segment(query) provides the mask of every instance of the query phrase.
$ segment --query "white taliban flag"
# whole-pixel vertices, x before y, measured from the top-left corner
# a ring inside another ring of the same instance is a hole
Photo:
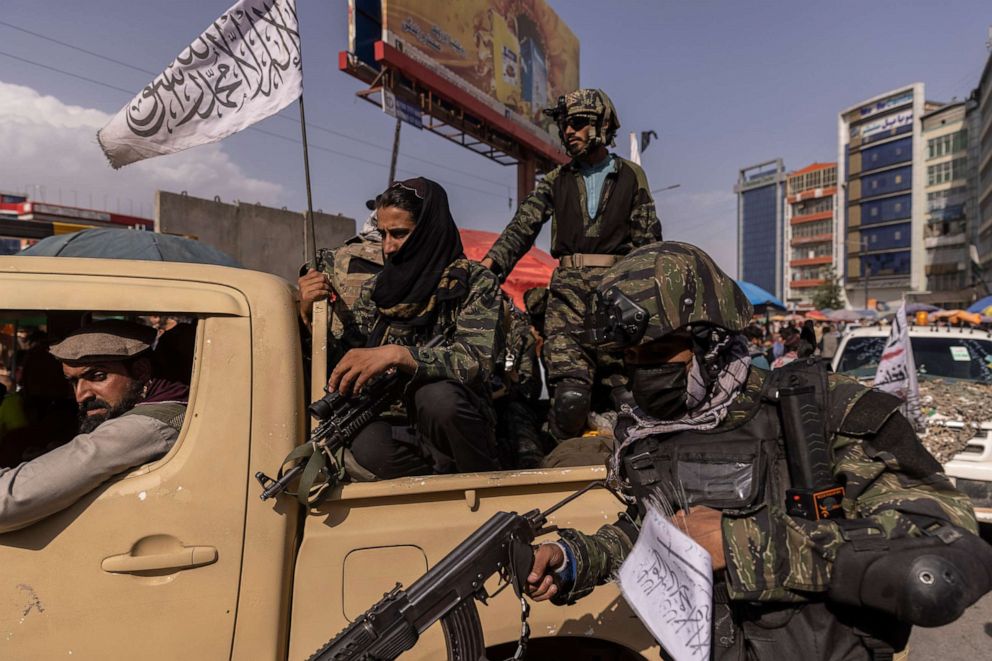
[[[893,321],[890,335],[885,345],[875,376],[874,387],[897,396],[904,400],[904,413],[909,420],[919,427],[922,421],[920,408],[919,389],[914,357],[909,336],[905,302],[904,300]]]
[[[111,120],[96,136],[114,169],[147,158],[176,152],[220,140],[282,110],[302,94],[302,62],[295,0],[239,0],[222,15]]]

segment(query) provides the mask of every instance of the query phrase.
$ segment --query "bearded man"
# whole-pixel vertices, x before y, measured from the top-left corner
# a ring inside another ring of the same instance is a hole
[[[50,348],[51,354],[61,362],[64,375],[72,387],[79,411],[79,433],[68,443],[12,468],[0,469],[0,532],[7,532],[25,527],[66,508],[115,475],[159,458],[167,453],[179,436],[190,391],[185,384],[156,377],[151,356],[157,333],[155,328],[125,321],[105,320],[78,329]]]

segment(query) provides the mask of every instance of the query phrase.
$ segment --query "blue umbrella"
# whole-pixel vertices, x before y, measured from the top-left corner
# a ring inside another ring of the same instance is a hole
[[[969,307],[967,309],[968,312],[977,313],[981,313],[987,308],[992,305],[992,296],[987,296],[977,301]]]
[[[777,308],[784,311],[786,307],[781,300],[757,285],[744,281],[737,281],[737,283],[753,306],[758,312],[762,308]]]
[[[68,234],[51,236],[20,252],[18,255],[76,257],[198,263],[237,267],[242,267],[234,258],[211,246],[192,239],[146,231],[110,228],[94,228]]]

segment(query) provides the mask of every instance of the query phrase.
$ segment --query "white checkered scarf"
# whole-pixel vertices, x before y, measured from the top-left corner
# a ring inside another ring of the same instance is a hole
[[[619,472],[620,460],[625,449],[637,440],[651,436],[689,430],[703,431],[715,428],[724,420],[732,403],[746,383],[751,363],[748,342],[743,334],[728,334],[713,344],[711,348],[702,355],[693,355],[688,378],[686,405],[687,413],[677,420],[660,420],[649,415],[638,407],[626,403],[621,405],[621,414],[633,419],[636,423],[627,428],[622,437],[617,439],[612,457],[608,463],[608,482],[617,487],[621,485]],[[704,364],[715,377],[708,388],[702,372]]]

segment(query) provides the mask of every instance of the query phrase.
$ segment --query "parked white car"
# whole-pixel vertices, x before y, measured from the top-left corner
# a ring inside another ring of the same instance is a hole
[[[948,382],[961,381],[985,384],[992,389],[992,332],[969,328],[943,328],[912,326],[909,332],[919,379],[938,377]],[[944,464],[945,471],[962,491],[972,499],[979,521],[992,525],[992,411],[987,411],[988,422],[982,422],[964,449]],[[888,328],[872,326],[856,328],[843,336],[832,364],[834,371],[844,373],[870,382],[874,377],[889,332]],[[939,422],[949,428],[963,429],[964,422],[952,419]]]

